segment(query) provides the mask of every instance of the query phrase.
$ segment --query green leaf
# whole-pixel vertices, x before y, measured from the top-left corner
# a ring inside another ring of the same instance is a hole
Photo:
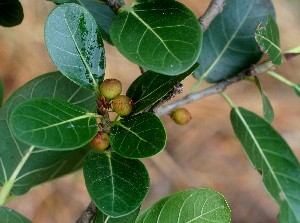
[[[131,114],[137,113],[154,104],[168,93],[173,90],[176,83],[180,82],[192,73],[192,72],[200,65],[196,64],[186,72],[177,76],[169,76],[156,73],[152,71],[148,71],[138,77],[131,85],[128,90],[126,94],[129,97],[133,100],[134,104],[133,110]]]
[[[23,9],[21,3],[17,0],[6,0],[0,2],[0,26],[9,27],[15,26],[20,24],[23,20],[24,16]]]
[[[294,90],[296,94],[300,97],[300,84],[297,84],[294,86]]]
[[[1,76],[0,79],[0,108],[2,105],[4,94],[4,86]]]
[[[261,48],[262,51],[268,54],[270,59],[273,64],[273,65],[277,66],[281,65],[283,55],[280,46],[280,39],[279,30],[276,21],[271,17],[273,16],[268,16],[268,18],[266,26],[264,28],[260,23],[255,32],[255,38],[257,42]]]
[[[125,216],[139,208],[140,205],[144,199],[148,192],[150,182],[147,170],[141,161],[125,158],[115,153],[107,152],[103,153],[92,153],[86,158],[83,170],[85,179],[86,186],[91,198],[99,210],[100,210],[106,215],[113,217],[120,217]]]
[[[30,223],[32,222],[25,217],[20,214],[12,209],[0,206],[0,218],[2,223]]]
[[[18,104],[36,98],[58,98],[63,99],[92,111],[96,110],[94,93],[82,88],[67,79],[58,72],[54,72],[40,76],[32,80],[16,91],[6,102],[0,109],[0,181],[0,185],[4,185],[13,174],[17,174],[17,178],[13,183],[11,192],[16,195],[20,195],[25,193],[33,187],[40,184],[76,170],[82,166],[83,159],[90,148],[88,145],[81,149],[68,151],[53,151],[37,148],[35,148],[28,158],[23,167],[19,170],[16,169],[31,146],[24,143],[17,139],[13,136],[11,128],[8,123],[11,113]]]
[[[59,70],[67,77],[79,85],[88,89],[94,90],[97,92],[99,83],[103,80],[104,76],[105,63],[103,42],[102,39],[100,29],[91,14],[84,8],[76,4],[71,3],[58,6],[48,15],[45,27],[45,39],[47,48],[51,58]]]
[[[263,90],[260,83],[259,78],[258,80],[257,76],[254,76],[255,83],[257,86],[260,92],[262,97],[263,107],[263,112],[264,118],[267,122],[271,123],[274,119],[274,111],[270,101]]]
[[[165,223],[169,222],[188,223],[204,223],[208,222],[229,223],[231,218],[230,209],[226,201],[223,196],[219,193],[208,189],[193,189],[185,191],[176,193],[166,197],[160,200],[140,214],[137,219],[136,223]]]
[[[152,156],[158,153],[165,147],[166,141],[166,133],[163,125],[158,117],[151,113],[142,113],[134,116],[128,117],[121,120],[115,125],[111,128],[110,137],[110,143],[112,148],[119,154],[125,157],[132,158],[143,158]]]
[[[209,82],[217,82],[228,78],[238,74],[238,73],[259,61],[262,55],[262,54],[255,40],[254,33],[258,23],[266,20],[268,15],[274,16],[275,12],[271,0],[261,0],[241,1],[233,0],[231,1],[226,1],[226,4],[222,13],[215,18],[203,36],[203,47],[198,62],[201,66],[195,71],[194,76],[197,78],[205,78]]]
[[[140,3],[132,7],[128,6],[121,7],[122,12],[116,17],[111,26],[110,31],[111,38],[114,44],[121,53],[127,58],[133,62],[147,69],[155,72],[173,76],[180,74],[188,70],[196,61],[200,53],[202,42],[202,32],[198,21],[194,14],[189,9],[179,2],[171,0],[161,1],[156,1]]]
[[[98,126],[96,118],[93,113],[88,113],[88,111],[78,106],[73,105],[63,100],[57,99],[33,99],[17,106],[12,113],[10,120],[12,130],[16,137],[22,141],[31,145],[46,149],[61,150],[67,150],[79,148],[88,143],[96,134],[98,130]]]
[[[112,218],[108,216],[107,216],[101,212],[102,211],[97,210],[95,217],[93,221],[93,223],[135,223],[135,221],[140,210],[139,208],[133,212],[128,215],[122,217],[116,218]]]
[[[252,165],[262,173],[262,179],[266,188],[272,197],[276,200],[280,207],[280,212],[278,217],[280,222],[289,223],[293,223],[300,222],[300,189],[300,166],[297,159],[288,145],[280,135],[264,120],[255,114],[242,108],[233,108],[231,112],[231,120],[233,127],[235,133],[241,142]]]
[[[109,35],[109,28],[113,20],[116,16],[116,15],[110,7],[106,4],[102,2],[93,0],[78,0],[78,3],[85,7],[92,15],[100,27],[101,28],[101,32],[103,39],[107,41],[108,43],[112,43],[112,42]]]

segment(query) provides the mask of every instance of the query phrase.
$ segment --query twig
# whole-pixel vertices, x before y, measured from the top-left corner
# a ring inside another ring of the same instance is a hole
[[[275,66],[269,61],[253,66],[252,66],[248,69],[229,79],[220,82],[212,86],[195,93],[191,94],[188,95],[170,104],[159,107],[155,109],[154,113],[158,116],[160,116],[168,114],[173,110],[187,104],[201,99],[205,97],[223,92],[226,88],[228,86],[232,84],[240,81],[244,79],[248,76],[251,76],[257,73],[261,73],[271,69]]]
[[[104,1],[115,13],[116,15],[118,11],[118,9],[123,5],[119,5],[121,4],[116,0],[104,0]]]
[[[203,32],[206,31],[209,26],[213,20],[218,14],[222,12],[225,5],[225,0],[212,0],[209,6],[205,12],[199,19],[200,24]]]
[[[75,222],[78,223],[88,223],[92,222],[93,219],[96,213],[97,209],[94,203],[93,202],[92,200],[86,209],[81,215],[77,221]]]

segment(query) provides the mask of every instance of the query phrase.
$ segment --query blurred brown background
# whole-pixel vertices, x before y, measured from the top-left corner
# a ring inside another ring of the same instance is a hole
[[[261,176],[252,168],[247,159],[240,144],[234,135],[229,120],[229,107],[220,96],[214,96],[187,106],[191,111],[193,118],[192,122],[183,127],[177,125],[170,121],[169,117],[162,118],[166,126],[168,134],[167,150],[152,158],[143,160],[150,172],[151,182],[150,193],[143,206],[145,208],[158,199],[175,191],[198,187],[207,187],[221,192],[226,198],[232,210],[232,222],[239,223],[270,223],[277,222],[276,217],[278,208],[274,201],[268,196],[261,181]],[[56,70],[46,51],[43,36],[43,26],[48,12],[53,8],[54,4],[43,0],[21,0],[24,10],[25,18],[21,25],[13,28],[0,28],[0,74],[4,79],[6,86],[6,98],[17,88],[34,77],[47,72]],[[53,182],[37,187],[27,194],[14,200],[7,204],[29,218],[35,223],[73,223],[85,208],[90,200],[86,191],[81,171],[74,174],[59,179]],[[290,88],[262,74],[260,74],[262,84],[273,105],[276,117],[273,123],[274,127],[280,132],[300,159],[300,122],[299,118],[300,110],[300,101]],[[287,50],[300,44],[300,1],[296,0],[283,1],[274,0],[281,37],[282,49]],[[125,59],[112,47],[106,44],[107,66],[107,72],[108,76],[120,79],[124,85],[124,94],[129,84],[139,75],[139,69]],[[261,114],[261,100],[257,90],[251,83],[243,82],[229,87],[227,92],[237,104]],[[293,81],[300,82],[300,57],[283,65],[278,71]],[[187,0],[180,1],[192,9],[198,17],[202,14],[209,1]],[[195,80],[191,77],[184,81],[186,93]]]

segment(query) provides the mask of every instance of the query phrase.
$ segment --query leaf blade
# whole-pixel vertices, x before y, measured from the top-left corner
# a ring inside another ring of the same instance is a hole
[[[169,76],[156,73],[152,71],[148,71],[138,77],[130,86],[127,91],[126,95],[132,99],[134,103],[134,106],[131,114],[135,114],[154,104],[155,103],[169,92],[174,89],[175,84],[179,83],[194,71],[194,70],[200,65],[196,64],[186,72],[177,76]]]
[[[128,6],[123,7],[123,12],[118,15],[113,22],[110,29],[110,35],[114,44],[125,57],[135,63],[149,70],[168,75],[178,75],[188,70],[196,61],[200,53],[202,41],[202,32],[198,20],[192,12],[182,4],[176,1],[154,1],[150,2],[144,2],[136,5],[132,8]],[[187,20],[189,23],[188,27],[186,24]],[[156,20],[159,16],[160,20]]]
[[[214,191],[207,189],[193,189],[190,190],[179,192],[163,198],[147,209],[138,216],[136,223],[141,223],[145,222],[149,223],[182,222],[189,223],[193,222],[197,223],[206,222],[212,222],[229,223],[231,218],[230,213],[230,209],[226,201],[222,195]]]
[[[114,153],[92,153],[86,158],[83,170],[87,189],[93,201],[99,210],[104,213],[104,214],[115,218],[125,216],[133,212],[138,209],[148,192],[150,182],[148,173],[146,168],[139,160],[127,159],[113,152]]]
[[[217,82],[231,77],[237,74],[251,65],[256,63],[261,58],[262,54],[258,47],[253,34],[258,23],[264,21],[269,14],[274,15],[275,13],[271,0],[254,0],[252,1],[228,1],[221,14],[216,17],[204,34],[203,39],[203,46],[197,62],[202,65],[195,71],[194,76],[197,79],[204,77],[209,82]],[[256,14],[255,18],[250,16]]]
[[[267,53],[269,56],[272,63],[276,66],[280,66],[282,62],[283,54],[280,47],[280,39],[279,30],[276,22],[273,18],[272,16],[268,16],[268,18],[267,23],[265,27],[262,27],[260,24],[255,31],[255,38],[257,42],[260,46],[263,52]]]
[[[122,217],[116,218],[112,218],[108,216],[103,214],[100,210],[97,210],[95,217],[93,220],[93,223],[127,223],[135,223],[135,221],[140,210],[139,211],[139,208],[133,212],[129,214]]]
[[[119,154],[125,157],[132,158],[143,158],[147,157],[152,156],[158,153],[165,147],[166,141],[166,133],[162,123],[158,117],[151,113],[145,113],[147,112],[128,117],[123,119],[118,123],[111,128],[110,141],[111,147]]]
[[[20,214],[12,209],[0,206],[0,219],[1,219],[7,223],[30,223],[32,222],[25,217]]]
[[[96,22],[90,13],[85,9],[83,7],[73,3],[57,6],[48,16],[45,26],[45,40],[49,55],[56,66],[65,76],[79,85],[88,89],[97,91],[98,84],[103,80],[105,67],[104,48],[100,30]]]
[[[11,27],[16,26],[22,23],[24,16],[23,8],[21,4],[18,0],[10,0],[2,2],[1,1],[0,8],[0,25],[6,27]]]
[[[289,223],[296,222],[300,222],[300,202],[295,199],[295,198],[299,197],[300,177],[300,166],[298,161],[289,147],[282,137],[265,121],[255,114],[242,108],[233,108],[231,112],[231,120],[234,131],[242,144],[249,159],[253,166],[262,172],[262,176],[263,182],[268,191],[280,206],[280,212],[278,216],[280,221]]]
[[[4,185],[13,173],[25,154],[29,150],[30,145],[25,144],[13,136],[11,128],[8,121],[14,108],[19,104],[34,98],[58,98],[63,99],[80,106],[90,111],[96,111],[95,100],[95,95],[90,91],[82,88],[72,82],[58,72],[54,72],[40,76],[30,81],[20,88],[12,95],[8,99],[0,109],[0,160],[1,164],[0,179],[0,184]],[[53,151],[37,148],[33,151],[17,177],[18,180],[14,183],[11,193],[15,195],[21,195],[25,193],[33,187],[44,182],[74,171],[81,167],[85,156],[90,149],[89,144],[81,149],[69,151]]]
[[[16,107],[12,113],[10,119],[12,130],[16,137],[22,141],[31,145],[42,148],[56,150],[67,150],[79,148],[85,145],[95,136],[98,130],[98,127],[96,119],[93,115],[86,110],[59,99],[35,99],[23,103]]]
[[[261,86],[259,79],[258,80],[257,76],[254,76],[254,79],[257,86],[260,92],[262,97],[263,109],[263,115],[265,120],[270,123],[274,120],[274,111],[271,103],[269,99],[266,95]]]

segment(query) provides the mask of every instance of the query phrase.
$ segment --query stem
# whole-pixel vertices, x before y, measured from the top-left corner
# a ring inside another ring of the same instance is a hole
[[[295,87],[296,85],[296,84],[290,81],[281,75],[273,71],[268,71],[267,74],[280,81],[291,87]]]
[[[84,212],[81,215],[76,222],[77,223],[88,223],[92,222],[93,219],[97,211],[97,209],[93,201],[92,200]]]
[[[203,16],[200,17],[199,20],[201,27],[203,32],[206,31],[209,26],[216,16],[222,12],[225,5],[225,0],[212,0],[209,6]]]
[[[9,196],[11,190],[13,186],[18,175],[22,169],[32,152],[35,147],[33,146],[31,146],[24,156],[23,156],[21,160],[12,174],[8,181],[4,183],[4,184],[1,191],[0,196],[0,206],[4,205],[4,204]]]
[[[173,110],[187,104],[201,99],[205,97],[223,92],[227,87],[227,86],[245,79],[245,78],[253,75],[257,73],[260,73],[265,72],[271,69],[274,67],[270,61],[267,61],[253,66],[236,75],[231,78],[217,83],[209,87],[194,93],[187,95],[184,97],[167,105],[160,105],[162,106],[156,108],[154,112],[157,116],[161,116],[167,114],[168,114]]]
[[[220,93],[220,96],[221,94],[232,108],[237,108],[237,107],[227,94],[224,92]]]

